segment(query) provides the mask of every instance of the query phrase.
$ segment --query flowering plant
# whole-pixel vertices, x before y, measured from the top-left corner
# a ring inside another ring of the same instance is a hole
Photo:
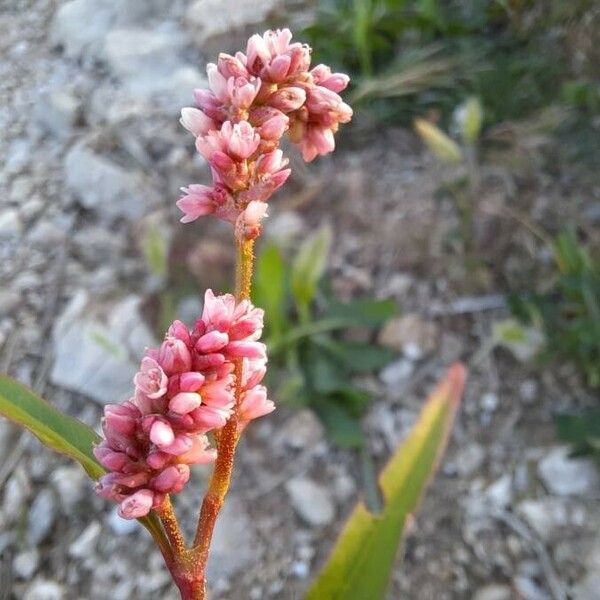
[[[177,204],[183,213],[183,224],[209,214],[232,223],[237,253],[235,294],[216,295],[210,288],[205,294],[202,314],[191,328],[179,321],[172,322],[159,348],[147,349],[135,378],[133,395],[123,403],[105,406],[101,439],[85,425],[61,413],[9,377],[0,377],[0,413],[32,431],[47,445],[79,461],[95,481],[97,494],[117,502],[120,517],[140,520],[155,539],[183,599],[198,600],[206,597],[205,572],[213,530],[230,484],[237,444],[248,423],[275,410],[262,383],[267,365],[266,346],[260,342],[264,312],[250,301],[255,240],[260,234],[269,198],[289,178],[290,170],[279,143],[286,134],[307,162],[333,150],[339,124],[349,122],[353,112],[338,94],[348,85],[348,77],[320,64],[310,70],[310,47],[293,41],[288,28],[250,37],[245,53],[221,54],[217,63],[207,67],[210,90],[195,90],[196,108],[183,108],[181,122],[194,136],[197,150],[210,164],[213,181],[211,186],[195,184],[186,187]],[[425,462],[415,476],[412,489],[421,490],[443,444],[462,384],[462,372],[456,370],[452,379],[425,416],[431,423],[409,443],[408,461],[421,457]],[[190,464],[215,463],[212,476],[201,504],[195,536],[190,546],[185,542],[169,496],[182,492],[190,477]],[[400,521],[398,511],[393,511],[395,527],[400,529],[418,497],[409,501]],[[393,558],[399,533],[385,551]],[[386,521],[375,520],[363,530],[367,535],[373,527]],[[316,598],[333,597],[316,590]],[[399,454],[395,460],[404,467],[404,459]],[[396,479],[394,466],[386,475]],[[390,501],[403,489],[395,487]],[[354,555],[343,548],[341,554]]]

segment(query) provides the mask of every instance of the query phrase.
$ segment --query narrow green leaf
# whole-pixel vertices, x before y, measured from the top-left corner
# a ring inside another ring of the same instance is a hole
[[[92,479],[97,479],[105,473],[104,469],[96,460],[92,451],[93,445],[101,440],[95,431],[80,421],[61,412],[39,396],[31,389],[8,376],[0,375],[0,414],[16,424],[29,430],[46,446],[78,462]],[[168,542],[157,515],[153,512],[146,517],[138,519],[160,545],[168,549]]]
[[[343,448],[361,448],[364,443],[364,438],[359,419],[351,415],[341,406],[326,397],[317,397],[312,399],[314,403],[312,405],[317,414],[326,428],[328,436],[334,443]]]
[[[407,518],[416,508],[445,448],[453,421],[460,402],[465,378],[465,368],[460,364],[455,364],[424,406],[418,421],[406,440],[398,449],[380,475],[379,483],[384,503],[382,511],[376,514],[369,511],[362,502],[356,506],[338,540],[327,563],[308,593],[306,600],[380,600],[384,597]]]
[[[345,323],[347,327],[355,326],[376,327],[398,314],[398,307],[393,299],[381,300],[368,298],[366,299],[361,299],[346,303],[331,301],[323,318],[334,318]]]
[[[255,304],[265,310],[266,322],[267,327],[275,337],[280,335],[284,326],[285,318],[285,268],[281,250],[274,244],[268,244],[257,257],[255,272],[255,277],[253,289],[253,297]]]
[[[345,366],[348,371],[357,374],[362,374],[380,370],[388,364],[395,357],[397,353],[389,348],[372,344],[356,342],[328,339],[325,346],[330,353]]]
[[[24,385],[6,376],[1,375],[0,380],[0,414],[19,425],[28,429],[44,444],[52,449],[73,459],[80,463],[91,478],[96,479],[104,473],[104,469],[99,465],[92,453],[93,444],[100,440],[99,436],[89,427],[74,418],[62,413],[40,397]]]
[[[304,240],[293,263],[291,277],[292,292],[301,316],[308,316],[309,307],[316,294],[318,281],[323,275],[332,240],[332,233],[329,227],[323,225],[315,234]]]

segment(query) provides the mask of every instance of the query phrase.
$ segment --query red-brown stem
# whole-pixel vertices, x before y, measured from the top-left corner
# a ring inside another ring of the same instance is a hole
[[[185,542],[176,517],[173,508],[169,495],[167,495],[163,503],[156,511],[163,525],[166,534],[173,550],[174,557],[176,562],[183,556],[184,556],[186,551]]]
[[[195,561],[194,573],[202,582],[200,600],[204,599],[204,575],[211,541],[217,517],[221,509],[230,485],[234,462],[235,450],[239,439],[237,411],[234,413],[220,433],[218,443],[218,454],[208,490],[203,500],[200,512],[196,534],[193,545],[192,552]],[[250,299],[251,283],[253,268],[253,240],[237,241],[236,278],[236,300]],[[238,359],[235,365],[236,388],[235,393],[236,407],[239,403],[241,393],[242,367],[242,359]]]

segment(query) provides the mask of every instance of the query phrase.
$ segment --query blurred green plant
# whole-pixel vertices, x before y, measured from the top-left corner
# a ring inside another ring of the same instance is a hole
[[[600,409],[592,409],[579,414],[560,414],[555,416],[555,426],[559,439],[571,445],[573,449],[572,454],[573,457],[589,456],[595,460],[600,468]]]
[[[331,233],[328,227],[323,227],[302,242],[291,264],[287,262],[281,249],[273,243],[267,243],[257,256],[253,297],[255,304],[265,309],[265,339],[269,348],[270,364],[269,378],[273,396],[292,405],[310,407],[320,418],[332,440],[341,446],[360,448],[364,442],[359,421],[369,401],[369,394],[353,385],[351,378],[379,370],[394,357],[393,351],[366,341],[352,341],[348,336],[352,331],[362,333],[362,339],[369,339],[369,331],[381,325],[396,313],[396,303],[392,300],[360,299],[345,304],[336,300],[326,288],[323,278],[331,242]]]
[[[546,292],[539,294],[530,294],[513,297],[511,304],[514,314],[527,323],[542,323],[548,342],[548,356],[565,359],[576,365],[582,372],[589,386],[593,388],[600,388],[600,260],[592,255],[578,240],[574,231],[566,231],[557,236],[552,246],[556,270],[551,284]]]
[[[480,170],[478,146],[484,120],[483,107],[478,97],[470,96],[454,110],[453,126],[461,140],[460,145],[433,122],[420,118],[415,119],[414,128],[432,154],[443,164],[460,164],[464,166],[463,173],[443,182],[439,193],[450,196],[456,208],[459,221],[459,234],[462,242],[465,265],[468,273],[476,279],[485,280],[485,271],[479,257],[475,232],[475,216],[478,206],[480,179]]]
[[[528,114],[561,100],[594,111],[599,111],[595,54],[591,51],[583,58],[583,49],[596,47],[589,10],[594,0],[582,0],[566,3],[554,0],[509,1],[505,0],[320,0],[314,20],[305,30],[318,59],[333,64],[352,76],[351,103],[361,102],[378,122],[392,119],[406,122],[430,107],[440,110],[447,119],[458,100],[470,94],[479,97],[485,109],[488,123],[525,118]],[[583,62],[590,66],[586,77],[581,77],[572,66]],[[576,40],[580,30],[592,37],[578,50]]]

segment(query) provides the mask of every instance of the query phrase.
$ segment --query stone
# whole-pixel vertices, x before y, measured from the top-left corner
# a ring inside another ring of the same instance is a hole
[[[379,377],[382,382],[389,388],[393,390],[402,384],[407,382],[412,375],[415,367],[413,362],[404,358],[402,358],[389,364],[380,372]]]
[[[35,581],[28,587],[23,596],[23,600],[63,600],[66,598],[64,589],[61,585],[54,581],[43,579],[39,579]]]
[[[78,97],[67,89],[60,88],[53,90],[42,96],[36,108],[36,112],[37,120],[43,129],[61,139],[67,138],[72,134],[82,115],[82,109],[81,102]]]
[[[78,466],[62,466],[55,469],[50,476],[50,481],[61,501],[61,509],[63,513],[68,516],[76,505],[82,500],[86,489],[91,491],[92,485],[82,469]]]
[[[4,166],[4,172],[8,175],[15,175],[26,170],[29,164],[31,155],[31,144],[28,139],[18,138],[11,143],[9,147]]]
[[[33,549],[18,553],[13,560],[13,571],[18,578],[25,580],[30,580],[37,570],[39,565],[40,559],[39,553],[37,549]]]
[[[22,230],[22,224],[17,210],[12,208],[7,209],[0,210],[0,241],[5,240],[12,240],[20,237]]]
[[[107,518],[106,521],[112,532],[118,535],[129,535],[139,530],[140,526],[139,522],[136,520],[130,520],[124,519],[117,514],[117,509],[113,509]]]
[[[561,498],[546,497],[537,500],[531,499],[522,500],[517,506],[517,512],[540,537],[544,541],[550,540],[558,534],[560,529],[568,525],[570,520],[568,510]]]
[[[246,512],[243,502],[235,497],[229,497],[216,524],[211,545],[211,550],[207,566],[207,579],[214,581],[228,578],[248,567],[260,559],[260,552],[255,533],[252,523]]]
[[[498,395],[492,392],[487,392],[482,395],[480,402],[482,409],[487,412],[494,412],[498,408],[499,404],[499,399]]]
[[[475,591],[473,596],[473,600],[511,600],[512,594],[510,587],[498,584],[489,584]]]
[[[273,13],[276,8],[282,4],[281,0],[195,0],[190,6],[185,16],[185,23],[194,30],[194,38],[201,47],[205,46],[212,39],[229,34],[233,31],[256,26],[263,23]]]
[[[513,500],[512,479],[510,474],[506,473],[486,488],[485,495],[486,500],[494,506],[502,508],[506,508],[510,506]]]
[[[438,347],[438,328],[434,322],[425,320],[418,314],[411,313],[389,320],[379,333],[379,343],[383,345],[402,352],[410,360],[416,361],[431,353]]]
[[[50,221],[41,218],[29,231],[27,237],[27,241],[37,248],[46,249],[50,249],[64,242],[65,238],[65,233],[58,227]]]
[[[112,72],[123,80],[133,77],[137,77],[141,72],[164,73],[177,67],[181,62],[179,56],[185,41],[184,36],[174,26],[161,29],[145,29],[137,27],[111,29],[106,36],[104,50],[107,63]]]
[[[82,559],[92,556],[95,550],[98,537],[101,531],[101,524],[96,521],[92,521],[80,535],[69,547],[68,554],[72,557]]]
[[[335,516],[335,507],[332,499],[329,490],[323,486],[305,477],[296,477],[286,482],[285,487],[290,499],[292,505],[297,514],[308,524],[313,527],[322,527],[331,523]]]
[[[33,547],[37,546],[48,537],[53,528],[57,514],[57,505],[54,493],[50,489],[46,488],[38,492],[33,501],[28,513],[28,522],[26,536],[28,544]]]
[[[6,289],[2,289],[0,292],[0,317],[7,316],[19,306],[21,297],[20,294],[12,290]]]
[[[156,346],[156,342],[152,333],[142,318],[140,311],[141,299],[137,296],[130,296],[100,313],[109,313],[95,317],[89,316],[93,308],[86,292],[80,291],[73,298],[55,324],[53,334],[55,360],[51,372],[51,381],[55,384],[86,395],[102,404],[122,401],[131,395],[133,388],[132,380],[139,366],[137,362],[146,347]]]
[[[485,451],[482,446],[476,443],[472,443],[460,450],[456,455],[454,460],[458,474],[462,477],[468,477],[478,470],[482,465],[485,459]]]
[[[9,523],[18,520],[26,509],[25,503],[30,491],[31,485],[27,476],[23,470],[17,469],[3,487],[4,495],[2,509],[2,515],[5,521]]]
[[[592,543],[590,548],[586,555],[585,563],[586,569],[586,573],[578,582],[574,587],[573,592],[573,600],[597,600],[600,587],[600,536],[597,536]]]
[[[280,440],[291,449],[297,450],[314,448],[324,438],[324,430],[323,426],[312,410],[305,409],[296,413],[285,422],[279,434]]]
[[[580,458],[569,458],[570,449],[566,446],[560,446],[552,449],[538,464],[538,475],[548,490],[552,493],[563,496],[576,495],[588,495],[597,492],[599,485],[598,470],[592,460]]]
[[[110,223],[119,218],[138,220],[158,202],[157,193],[147,182],[143,174],[135,170],[122,167],[111,160],[97,153],[83,141],[73,146],[66,156],[64,163],[64,168],[67,186],[83,206],[95,212],[104,220]]]
[[[553,598],[540,587],[533,579],[525,576],[517,576],[514,580],[514,586],[519,598],[523,600],[550,600]]]

